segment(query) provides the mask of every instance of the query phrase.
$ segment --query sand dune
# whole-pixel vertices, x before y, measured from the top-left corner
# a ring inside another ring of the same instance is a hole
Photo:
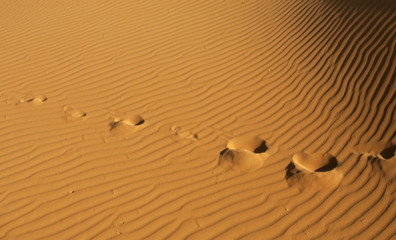
[[[396,2],[392,0],[247,1],[243,0],[217,1],[100,1],[19,1],[3,0],[0,7],[0,239],[392,239],[396,239],[396,156]]]

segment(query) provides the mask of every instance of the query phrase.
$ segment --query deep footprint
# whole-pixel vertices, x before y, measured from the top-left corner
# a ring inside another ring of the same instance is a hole
[[[293,155],[292,160],[285,168],[286,171],[285,178],[289,185],[290,186],[297,185],[301,189],[309,188],[312,189],[322,189],[328,187],[336,187],[340,182],[342,178],[342,174],[337,170],[338,161],[335,157],[328,153],[323,154],[321,153],[311,153],[301,152]]]
[[[218,166],[225,171],[230,170],[235,170],[241,173],[249,172],[258,169],[263,165],[263,161],[267,158],[267,154],[263,154],[269,149],[266,145],[264,140],[256,136],[243,136],[241,137],[237,137],[230,140],[229,141],[226,148],[220,152],[218,162]]]
[[[265,152],[269,149],[266,145],[265,141],[258,137],[257,136],[245,135],[246,136],[235,137],[228,141],[227,148],[234,150],[244,150],[249,151],[255,153],[263,153]]]
[[[316,153],[312,153],[314,154],[302,152],[301,153],[297,153],[293,155],[292,160],[298,170],[302,171],[305,170],[309,172],[325,172],[330,171],[337,167],[338,163],[335,157],[327,153],[326,154]]]

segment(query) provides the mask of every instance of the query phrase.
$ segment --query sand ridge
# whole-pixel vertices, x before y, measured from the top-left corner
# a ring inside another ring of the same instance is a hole
[[[393,0],[317,1],[240,1],[158,1],[15,1],[5,0],[0,3],[0,64],[0,239],[392,239],[396,237],[395,173],[396,119],[396,4]]]

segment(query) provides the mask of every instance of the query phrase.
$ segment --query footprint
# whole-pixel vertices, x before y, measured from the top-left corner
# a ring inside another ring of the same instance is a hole
[[[383,173],[392,181],[396,175],[396,159],[395,155],[396,151],[396,146],[395,142],[384,141],[380,141],[380,142],[364,144],[365,145],[360,145],[355,148],[359,150],[358,154],[368,158],[375,169],[376,168]]]
[[[263,164],[264,160],[268,157],[268,153],[264,153],[269,149],[266,145],[264,140],[256,136],[240,136],[232,139],[228,141],[226,148],[220,152],[218,162],[218,170],[223,171],[233,170],[242,173],[250,172],[260,168]]]
[[[196,140],[198,139],[198,135],[197,133],[193,133],[190,131],[182,128],[178,126],[172,126],[170,129],[173,133],[181,138],[185,139]]]
[[[255,153],[262,153],[268,150],[268,148],[266,145],[265,141],[258,137],[256,136],[246,135],[244,136],[236,137],[229,140],[227,144],[227,148],[234,150],[244,150]]]
[[[19,103],[36,103],[34,104],[46,102],[49,99],[45,96],[43,95],[31,96],[33,95],[28,95],[24,97],[19,99]]]
[[[144,126],[145,122],[145,121],[140,115],[132,114],[120,114],[117,116],[113,116],[109,124],[110,129],[108,130],[111,132],[117,130],[131,130],[131,129],[135,130],[139,129]]]
[[[383,160],[387,160],[391,159],[395,157],[396,149],[396,145],[393,143],[389,141],[380,141],[378,142],[362,144],[359,145],[354,147],[353,150],[355,153],[365,155],[369,155],[375,157],[377,157]]]
[[[302,171],[315,172],[325,172],[330,171],[335,168],[336,168],[338,164],[336,158],[328,153],[324,154],[320,153],[316,153],[310,154],[311,153],[300,152],[302,153],[297,153],[293,155],[292,160],[298,170]]]
[[[311,153],[301,152],[293,155],[292,160],[285,169],[286,171],[285,178],[289,186],[297,186],[301,190],[307,188],[320,190],[329,187],[334,187],[338,186],[343,176],[341,172],[337,170],[338,163],[337,159],[329,153]]]
[[[84,119],[87,115],[86,113],[80,110],[75,109],[67,105],[63,107],[64,112],[64,116],[63,118],[67,121],[77,120],[80,119]]]

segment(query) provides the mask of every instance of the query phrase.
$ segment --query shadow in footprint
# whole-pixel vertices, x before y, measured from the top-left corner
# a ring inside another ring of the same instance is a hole
[[[334,157],[333,157],[328,160],[329,162],[325,165],[315,170],[315,172],[327,172],[332,170],[336,168],[338,165],[337,159]]]
[[[387,148],[386,148],[380,152],[380,155],[382,158],[387,160],[393,158],[395,156],[396,146],[391,146]]]
[[[295,165],[291,162],[286,166],[286,169],[285,167],[286,173],[285,178],[286,180],[294,176],[294,175],[299,173],[300,171],[296,169]]]
[[[267,151],[268,149],[268,148],[264,140],[263,140],[261,144],[252,152],[257,153],[263,153]]]
[[[142,125],[145,121],[143,119],[141,120],[134,125],[137,126]]]
[[[226,153],[227,155],[227,153],[229,149],[230,148],[226,148],[220,152],[220,157],[224,156]]]

